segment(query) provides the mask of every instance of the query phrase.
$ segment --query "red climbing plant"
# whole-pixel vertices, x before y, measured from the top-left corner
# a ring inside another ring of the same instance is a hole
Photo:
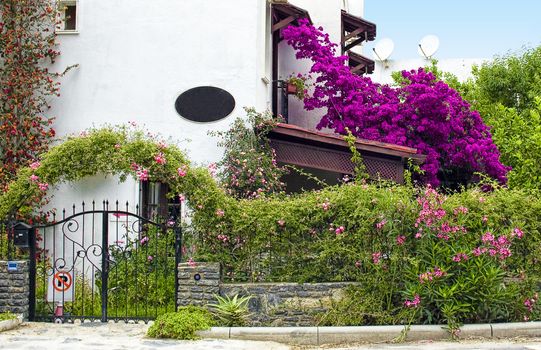
[[[36,160],[40,154],[46,150],[55,133],[51,126],[53,119],[44,114],[50,108],[49,103],[50,97],[59,95],[59,83],[56,78],[63,74],[50,72],[46,64],[53,63],[60,53],[56,50],[57,42],[54,28],[57,20],[56,2],[52,0],[1,0],[0,5],[0,192],[4,192],[19,168]]]

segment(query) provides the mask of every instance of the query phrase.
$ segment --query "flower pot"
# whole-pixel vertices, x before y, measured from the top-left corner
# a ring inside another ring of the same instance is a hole
[[[288,83],[287,86],[287,93],[290,94],[297,94],[297,86],[291,83]]]

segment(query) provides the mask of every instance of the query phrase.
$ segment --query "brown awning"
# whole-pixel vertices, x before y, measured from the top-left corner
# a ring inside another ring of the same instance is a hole
[[[350,14],[343,10],[342,11],[342,38],[341,43],[343,52],[345,52],[365,41],[371,41],[375,39],[376,35],[376,25],[359,17]]]
[[[365,74],[369,74],[373,73],[375,66],[375,62],[372,60],[362,55],[355,53],[351,51],[348,51],[349,60],[348,60],[350,69],[351,67],[351,72],[360,75]]]
[[[339,135],[312,131],[293,125],[279,123],[269,134],[270,143],[276,153],[276,160],[281,163],[333,172],[340,174],[353,174],[355,167],[351,159],[352,155],[347,142]],[[381,178],[403,183],[405,159],[411,158],[417,163],[423,163],[425,156],[417,154],[417,149],[380,142],[358,139],[355,144],[361,154],[368,173],[372,179]]]
[[[305,18],[309,20],[310,24],[313,24],[309,14],[306,10],[287,3],[279,4],[272,4],[272,32],[279,30],[291,24],[298,25],[298,19]]]
[[[285,139],[295,141],[338,149],[344,149],[349,150],[349,147],[342,135],[326,133],[308,130],[292,124],[278,123],[276,127],[269,134],[269,138]],[[411,158],[419,162],[423,162],[426,156],[417,153],[417,149],[404,146],[363,139],[357,139],[356,142],[357,149],[360,151],[400,158]]]

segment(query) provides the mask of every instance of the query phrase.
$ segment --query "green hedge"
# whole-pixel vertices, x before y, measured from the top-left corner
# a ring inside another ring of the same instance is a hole
[[[353,184],[289,197],[275,197],[239,202],[238,207],[208,215],[204,220],[195,220],[196,259],[222,262],[224,278],[234,281],[280,281],[303,282],[358,281],[364,284],[362,293],[353,290],[348,301],[362,294],[358,299],[370,301],[374,314],[366,318],[357,315],[351,319],[363,320],[365,324],[402,322],[447,323],[452,330],[464,322],[494,322],[537,318],[536,286],[540,277],[541,235],[541,201],[539,195],[517,190],[498,188],[488,193],[476,188],[445,196],[430,189],[420,189],[386,184],[372,185]],[[352,320],[339,320],[329,315],[323,323],[355,324]],[[358,302],[347,310],[363,313]]]

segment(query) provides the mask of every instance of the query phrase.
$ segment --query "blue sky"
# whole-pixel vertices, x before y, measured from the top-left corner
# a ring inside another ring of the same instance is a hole
[[[394,41],[396,47],[390,59],[418,58],[417,46],[420,39],[427,34],[436,34],[440,41],[439,51],[433,56],[438,59],[453,58],[491,58],[511,51],[515,52],[525,46],[534,47],[541,44],[541,0],[378,0],[364,0],[364,18],[377,24],[377,36],[375,41],[367,45],[366,55],[371,57],[372,48],[378,40],[387,37]]]

